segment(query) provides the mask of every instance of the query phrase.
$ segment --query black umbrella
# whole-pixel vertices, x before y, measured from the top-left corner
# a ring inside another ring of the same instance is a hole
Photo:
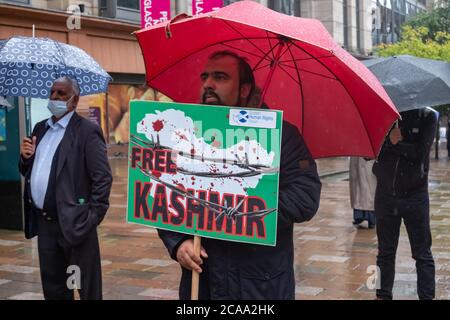
[[[398,110],[400,112],[427,107],[436,106],[450,103],[450,63],[442,61],[427,59],[406,55],[402,55],[385,58],[379,58],[362,61],[374,74],[379,80],[394,103]]]

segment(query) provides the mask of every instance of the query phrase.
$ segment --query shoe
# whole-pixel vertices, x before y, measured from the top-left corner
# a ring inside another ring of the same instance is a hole
[[[375,224],[370,224],[369,222],[368,227],[370,229],[374,229],[375,228]]]
[[[352,221],[353,225],[360,225],[363,221],[364,220],[356,219]]]

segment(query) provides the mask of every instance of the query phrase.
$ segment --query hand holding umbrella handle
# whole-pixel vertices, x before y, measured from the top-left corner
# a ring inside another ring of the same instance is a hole
[[[24,138],[21,147],[21,155],[24,159],[28,159],[32,157],[34,155],[36,147],[36,136],[30,137],[32,136],[29,136]]]

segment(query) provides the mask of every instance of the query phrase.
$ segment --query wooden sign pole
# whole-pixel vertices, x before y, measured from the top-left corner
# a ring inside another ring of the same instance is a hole
[[[199,284],[199,273],[194,270],[192,272],[191,299],[192,300],[198,300]],[[201,237],[199,236],[194,236],[194,251],[196,255],[196,256],[200,257],[201,245]]]

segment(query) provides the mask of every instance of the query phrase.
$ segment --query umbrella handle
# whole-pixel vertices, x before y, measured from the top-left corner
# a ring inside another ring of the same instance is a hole
[[[167,39],[171,39],[172,37],[172,33],[170,29],[171,24],[181,20],[187,19],[193,17],[185,13],[180,13],[169,21],[166,25],[165,28],[166,37]]]

